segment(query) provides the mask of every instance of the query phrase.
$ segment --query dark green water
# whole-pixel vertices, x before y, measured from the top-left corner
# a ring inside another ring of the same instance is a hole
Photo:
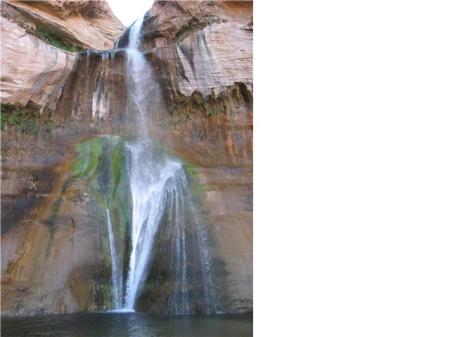
[[[2,318],[1,335],[3,337],[96,337],[248,337],[252,336],[252,317],[228,316],[175,317],[161,318],[139,313],[95,313],[93,314],[78,314],[56,315],[18,319],[12,318]]]

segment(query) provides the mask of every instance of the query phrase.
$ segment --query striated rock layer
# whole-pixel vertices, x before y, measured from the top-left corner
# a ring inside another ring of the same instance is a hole
[[[48,44],[34,36],[27,33],[24,28],[0,16],[2,41],[1,50],[2,61],[1,74],[1,84],[0,97],[3,104],[17,104],[22,106],[26,106],[30,103],[42,108],[54,109],[63,87],[75,63],[76,55],[73,53],[61,50]]]
[[[75,1],[65,0],[39,1],[28,1],[4,0],[2,3],[2,15],[22,26],[29,32],[38,35],[42,32],[51,33],[75,46],[83,48],[99,49],[99,50],[112,48],[114,42],[122,32],[124,28],[120,21],[115,17],[106,1],[79,0]]]
[[[52,112],[70,73],[74,67],[77,54],[73,52],[85,48],[104,49],[111,48],[115,39],[122,33],[123,27],[111,11],[106,2],[100,1],[18,1],[6,0],[1,2],[1,57],[2,61],[0,89],[0,97],[3,104],[14,104],[22,106],[32,105],[38,108],[41,112],[45,111]]]
[[[128,99],[125,79],[126,55],[122,48],[128,44],[128,30],[116,42],[116,51],[81,52],[75,59],[74,54],[56,49],[57,61],[65,55],[67,66],[34,71],[42,81],[31,80],[19,96],[21,84],[7,92],[3,92],[3,78],[12,78],[12,67],[2,74],[2,96],[11,103],[25,105],[32,103],[51,112],[52,128],[40,129],[33,134],[24,133],[13,127],[2,133],[2,272],[2,310],[4,314],[20,315],[101,310],[111,306],[110,289],[111,260],[107,257],[108,241],[103,210],[98,208],[88,182],[72,177],[83,148],[76,144],[95,134],[126,134],[125,113]],[[218,289],[221,311],[232,313],[252,311],[252,104],[253,100],[252,59],[252,1],[215,2],[183,1],[156,1],[144,20],[141,49],[156,73],[167,108],[152,117],[151,133],[165,149],[183,159],[192,167],[201,186],[200,200],[205,221],[214,240],[213,254],[219,275]],[[164,289],[151,288],[156,276],[163,275],[167,246],[161,241],[156,244],[155,260],[144,292],[138,302],[138,309],[164,314]],[[58,18],[63,21],[80,10],[63,5]],[[15,72],[27,73],[26,67],[20,61]],[[37,82],[42,87],[39,94],[30,95]],[[87,161],[93,165],[98,161],[95,155]],[[95,146],[89,153],[97,154]],[[47,73],[53,74],[54,84]]]

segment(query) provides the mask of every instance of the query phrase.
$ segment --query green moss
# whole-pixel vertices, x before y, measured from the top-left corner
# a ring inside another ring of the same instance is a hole
[[[106,226],[106,210],[108,208],[110,212],[114,230],[121,241],[125,240],[128,233],[126,232],[127,224],[129,220],[128,207],[128,192],[126,184],[127,179],[126,164],[124,152],[123,139],[116,137],[112,137],[103,136],[89,139],[75,146],[77,156],[72,165],[72,175],[66,182],[69,187],[75,180],[82,179],[88,182],[89,204],[89,213],[98,216]],[[104,250],[105,264],[111,265],[107,231],[105,226],[102,236],[102,241]]]
[[[235,106],[245,105],[249,107],[253,104],[253,95],[245,83],[240,82],[236,82],[217,95],[213,93],[204,97],[200,92],[196,91],[189,96],[185,96],[180,94],[174,97],[168,105],[168,110],[170,113],[172,127],[181,129],[183,125],[188,121],[200,118],[213,119],[218,121],[227,114],[228,109],[233,110]]]
[[[213,117],[225,115],[227,111],[227,94],[221,94],[217,96],[213,95],[209,95],[205,97],[200,92],[195,92],[190,96],[180,95],[174,98],[173,102],[168,109],[170,113],[172,126],[179,127],[196,116],[199,117],[213,118]]]
[[[89,194],[94,197],[93,198],[97,206],[97,208],[99,208],[105,211],[106,213],[107,203],[107,202],[104,195],[101,191],[101,189],[97,181],[94,180],[90,185],[89,188]]]
[[[198,179],[198,171],[197,167],[190,163],[186,162],[184,162],[183,165],[183,167],[185,171],[185,173],[192,177],[196,179]]]
[[[115,147],[113,151],[111,162],[111,167],[113,182],[113,188],[112,197],[116,196],[117,189],[121,181],[122,173],[122,164],[124,163],[125,159],[124,155],[123,154],[123,142],[121,141]]]
[[[63,37],[59,34],[45,29],[41,27],[38,27],[35,32],[36,35],[42,40],[48,43],[49,44],[61,49],[73,52],[78,52],[83,50],[84,49],[80,47],[73,44],[65,38]]]
[[[213,23],[222,23],[228,21],[225,19],[214,16],[199,17],[201,18],[194,17],[189,21],[184,24],[175,34],[174,39],[180,41],[184,39],[188,35],[192,32],[201,30]]]
[[[183,162],[183,168],[186,175],[192,192],[193,192],[195,197],[198,198],[202,199],[205,191],[203,184],[200,181],[199,177],[198,168],[192,164],[187,162]]]
[[[27,133],[36,133],[40,130],[46,130],[48,131],[53,128],[53,124],[47,115],[40,114],[37,108],[27,107],[23,107],[15,105],[7,104],[0,104],[1,126],[1,130],[11,129],[16,130],[20,132]]]
[[[126,188],[122,186],[124,178],[126,176],[125,157],[123,153],[123,140],[118,141],[109,137],[96,137],[74,146],[78,154],[72,166],[73,176],[65,182],[70,185],[74,179],[82,178],[89,180],[90,193],[100,207],[105,208],[107,204],[109,208],[119,208],[121,215],[126,207]],[[120,217],[125,218],[125,215]]]
[[[78,157],[73,166],[73,172],[76,177],[83,176],[89,179],[91,179],[95,176],[100,159],[103,149],[102,143],[100,138],[94,138],[87,141],[76,145],[75,149],[78,153]]]

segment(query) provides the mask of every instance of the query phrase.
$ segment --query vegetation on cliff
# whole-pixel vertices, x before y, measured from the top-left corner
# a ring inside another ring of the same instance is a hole
[[[252,105],[253,99],[253,94],[244,83],[235,83],[235,85],[227,88],[226,90],[217,95],[211,94],[206,97],[196,90],[191,96],[186,96],[179,94],[172,99],[169,105],[168,111],[170,111],[172,126],[179,127],[185,122],[192,119],[193,116],[196,115],[202,118],[210,118],[217,116],[225,115],[230,108],[235,105],[242,104]]]
[[[57,48],[73,52],[78,52],[83,50],[83,48],[82,48],[71,43],[71,42],[57,34],[49,30],[47,30],[41,27],[38,27],[35,32],[36,36],[53,46],[57,47]]]
[[[22,107],[17,105],[5,104],[0,104],[1,126],[2,131],[9,129],[13,129],[25,133],[37,133],[39,130],[48,131],[53,128],[53,123],[48,115],[40,114],[37,108],[29,107]]]

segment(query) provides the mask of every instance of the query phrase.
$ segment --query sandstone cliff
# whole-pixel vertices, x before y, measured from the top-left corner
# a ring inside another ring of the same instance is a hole
[[[32,35],[26,34],[22,25],[4,17],[6,34],[11,35],[8,43],[2,43],[2,53],[10,49],[2,76],[2,102],[37,107],[50,113],[51,128],[38,121],[32,131],[7,123],[2,135],[2,269],[3,273],[2,309],[5,314],[22,315],[49,312],[70,312],[106,309],[111,302],[109,284],[110,272],[105,233],[105,219],[90,190],[88,179],[95,171],[87,171],[80,177],[74,168],[79,160],[86,161],[95,166],[98,161],[95,142],[86,149],[80,142],[93,134],[123,134],[127,94],[124,72],[126,56],[121,48],[127,45],[128,30],[116,41],[117,51],[83,51],[79,55],[49,46]],[[225,312],[252,312],[252,122],[252,1],[216,2],[156,1],[145,17],[141,48],[155,71],[163,93],[165,109],[160,109],[152,124],[152,133],[164,148],[186,161],[193,167],[201,185],[203,213],[215,241],[214,254],[221,271],[220,278],[221,306]],[[77,46],[102,49],[89,44],[90,34],[74,33],[73,16],[93,17],[98,12],[88,5],[67,6],[58,2],[49,6],[33,6],[13,1],[14,9],[31,11],[45,23],[63,22]],[[39,46],[40,51],[47,53],[30,71],[24,62],[31,62],[36,49],[29,48],[19,63],[10,62],[16,54],[18,36],[25,33],[28,45]],[[162,302],[147,302],[145,292],[139,304],[140,309],[156,312],[162,311]],[[163,265],[164,254],[158,254],[154,266]],[[162,293],[152,292],[153,298],[160,298]],[[53,12],[51,20],[42,13]],[[161,244],[157,248],[162,251],[168,248]],[[97,155],[86,159],[87,152]],[[97,32],[106,30],[93,27]]]
[[[70,1],[64,0],[42,1],[28,1],[4,0],[2,3],[2,15],[22,26],[29,32],[45,38],[50,35],[76,47],[96,49],[102,50],[112,48],[114,42],[122,32],[124,28],[120,21],[115,17],[106,1],[94,1],[84,0]]]
[[[85,48],[104,49],[111,48],[115,39],[121,34],[123,27],[111,11],[105,1],[16,1],[6,0],[1,2],[1,56],[2,60],[0,96],[3,104],[16,104],[22,106],[30,104],[38,108],[41,112],[45,109],[50,111],[54,110],[56,102],[59,98],[62,88],[74,66],[76,57],[75,52]]]
[[[52,46],[32,35],[27,33],[25,29],[1,16],[1,33],[2,39],[1,54],[2,58],[1,85],[0,97],[3,104],[14,104],[25,106],[31,103],[41,108],[46,107],[49,109],[54,109],[56,103],[59,98],[62,88],[75,63],[75,54],[70,52],[64,51]]]

